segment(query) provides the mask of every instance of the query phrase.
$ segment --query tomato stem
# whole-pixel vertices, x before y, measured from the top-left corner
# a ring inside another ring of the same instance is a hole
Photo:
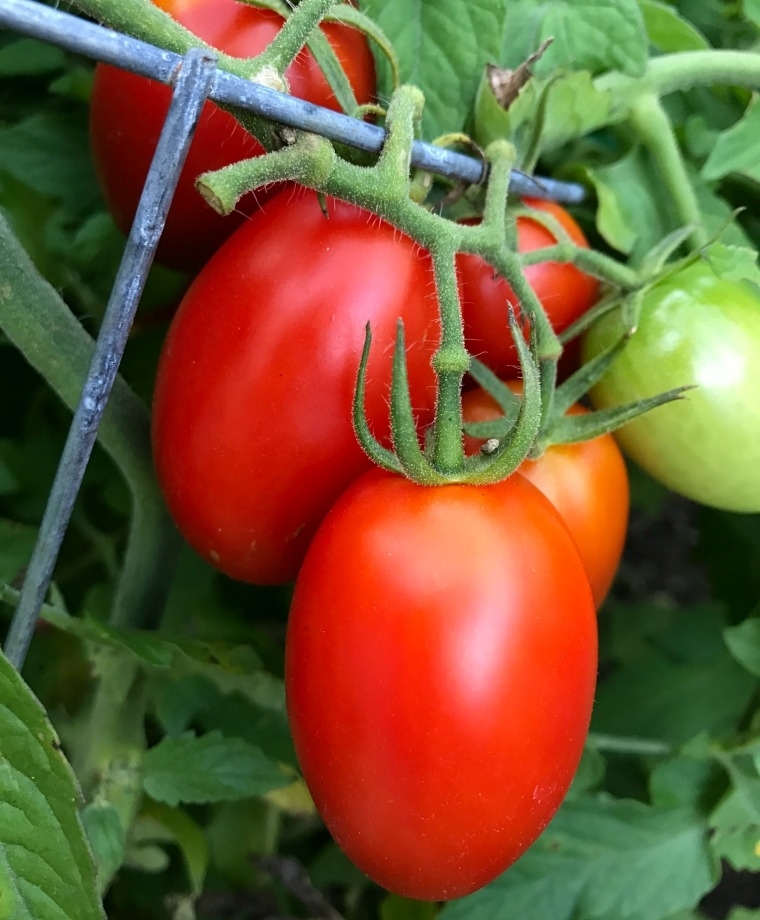
[[[560,221],[553,214],[533,208],[518,207],[510,209],[510,215],[516,219],[525,218],[544,227],[557,240],[555,244],[519,254],[523,267],[552,261],[572,264],[584,272],[604,282],[624,290],[633,290],[641,286],[642,281],[639,272],[599,251],[575,244]]]
[[[632,756],[654,756],[659,757],[673,755],[673,746],[665,742],[654,739],[646,739],[633,737],[606,735],[592,732],[587,737],[587,747],[595,751],[623,754],[628,754]]]
[[[441,320],[441,344],[433,359],[433,364],[438,380],[436,411],[433,427],[432,462],[436,469],[444,473],[458,474],[464,469],[464,455],[462,438],[461,387],[463,378],[469,367],[470,359],[465,344],[455,265],[456,242],[451,233],[448,239],[439,239],[438,244],[432,252],[433,266]]]
[[[651,92],[641,94],[630,108],[630,121],[637,134],[655,161],[676,207],[682,224],[691,225],[690,245],[696,250],[708,244],[708,235],[703,225],[700,207],[669,118],[656,94]]]
[[[612,92],[619,96],[629,93],[634,94],[643,87],[660,96],[701,86],[713,86],[717,85],[738,86],[754,90],[760,89],[760,56],[753,52],[715,49],[666,54],[650,59],[644,77],[632,78],[616,72],[600,76],[594,82],[598,90]]]
[[[298,54],[318,27],[327,12],[334,4],[335,0],[302,0],[291,13],[275,37],[265,50],[255,58],[258,70],[271,68],[282,75]]]

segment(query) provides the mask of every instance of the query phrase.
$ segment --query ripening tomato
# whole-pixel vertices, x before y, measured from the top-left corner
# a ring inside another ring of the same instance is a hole
[[[626,537],[629,509],[629,485],[625,462],[613,436],[606,434],[585,442],[552,445],[537,459],[524,461],[518,471],[537,486],[559,511],[577,545],[588,574],[597,608],[601,605],[610,588],[620,563]],[[495,401],[485,390],[478,388],[466,392],[461,396],[464,422],[483,422],[498,419],[503,414]],[[475,453],[483,441],[470,437],[465,437],[465,450],[469,454]],[[588,410],[577,404],[568,411],[569,415],[582,414]],[[521,383],[509,380],[508,385],[516,392],[521,392]]]
[[[744,281],[720,279],[706,262],[698,262],[667,277],[645,293],[637,329],[601,381],[589,393],[598,408],[646,398],[682,385],[696,386],[682,400],[656,408],[619,429],[614,435],[626,453],[655,479],[695,501],[729,511],[757,513],[760,509],[760,295],[756,286]],[[583,350],[586,361],[612,345],[624,331],[617,312],[599,319],[584,336]]]
[[[459,253],[456,258],[467,349],[498,374],[507,377],[519,374],[519,364],[516,350],[507,322],[509,302],[518,309],[519,304],[511,286],[478,256]],[[547,314],[554,330],[559,333],[568,327],[595,303],[599,294],[599,282],[570,264],[547,262],[526,267],[524,271],[527,279]],[[520,216],[517,220],[517,249],[521,254],[556,244],[556,238],[538,222]],[[524,205],[555,217],[576,245],[588,248],[588,243],[581,229],[572,216],[559,204],[525,197]]]
[[[292,580],[318,523],[344,489],[371,464],[358,443],[352,427],[352,401],[367,321],[374,332],[367,381],[367,417],[377,437],[389,440],[389,387],[397,318],[404,319],[411,393],[422,426],[431,420],[436,380],[430,361],[441,337],[430,257],[402,233],[360,208],[328,198],[329,220],[314,192],[303,189],[274,197],[224,244],[192,283],[169,330],[159,364],[153,407],[153,436],[156,470],[170,511],[186,540],[212,564],[234,578],[265,585]]]
[[[171,90],[162,84],[102,63],[96,67],[90,113],[91,143],[96,169],[108,206],[121,230],[128,232],[170,102]],[[209,101],[204,107],[158,249],[157,259],[171,267],[196,271],[244,219],[278,189],[275,185],[244,196],[235,213],[224,218],[212,211],[194,188],[196,176],[263,153],[261,145],[228,114]],[[280,29],[284,20],[277,13],[233,0],[153,0],[158,5],[189,30],[214,47],[235,57],[251,57],[263,51]],[[342,24],[325,23],[322,28],[345,70],[359,103],[372,102],[376,88],[374,62],[368,43],[360,32]],[[337,110],[338,103],[311,53],[304,49],[285,73],[292,94],[315,104]]]
[[[287,630],[285,673],[288,713],[300,766],[316,806],[339,846],[371,879],[395,893],[427,901],[460,897],[490,882],[527,849],[551,819],[568,789],[583,750],[593,701],[597,664],[596,616],[586,573],[570,534],[552,504],[519,473],[496,485],[423,486],[375,469],[356,481],[333,507],[313,539],[296,584]]]

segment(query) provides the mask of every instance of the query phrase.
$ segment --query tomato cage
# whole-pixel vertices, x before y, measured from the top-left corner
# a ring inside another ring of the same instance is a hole
[[[308,103],[217,69],[217,58],[210,49],[198,47],[181,56],[31,0],[0,0],[0,26],[95,60],[102,61],[172,86],[173,96],[109,298],[86,377],[60,460],[5,644],[5,654],[15,667],[21,669],[53,575],[54,569],[142,293],[202,107],[207,99],[239,108],[288,127],[319,134],[331,140],[377,154],[384,144],[384,128]],[[475,185],[485,180],[487,167],[482,160],[416,140],[411,163],[422,170]],[[514,171],[511,186],[519,194],[569,203],[583,200],[583,186]]]

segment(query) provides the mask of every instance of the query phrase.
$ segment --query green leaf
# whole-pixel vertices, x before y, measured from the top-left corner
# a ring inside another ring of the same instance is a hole
[[[751,674],[760,678],[760,617],[750,617],[738,625],[727,628],[724,632],[724,638],[731,655]]]
[[[713,832],[711,843],[716,856],[726,860],[737,870],[760,871],[760,779],[756,774],[750,774],[739,768],[730,771],[734,786],[711,815],[710,822]]]
[[[435,903],[414,900],[391,894],[384,899],[380,908],[380,920],[434,920],[437,910]]]
[[[463,129],[476,93],[481,74],[487,62],[497,59],[506,2],[502,0],[419,0],[412,4],[405,0],[365,0],[361,7],[375,21],[391,41],[397,53],[401,81],[419,86],[425,92],[426,103],[422,124],[424,137],[430,139]]]
[[[523,162],[539,101],[545,93],[546,116],[541,136],[541,152],[553,150],[573,139],[581,137],[598,128],[617,121],[621,114],[612,93],[597,89],[588,70],[565,73],[544,81],[532,80],[525,86],[509,109],[505,111],[498,102],[490,87],[486,75],[482,78],[475,101],[474,128],[475,139],[483,148],[497,138],[510,138],[517,148],[519,162]]]
[[[650,793],[653,804],[663,807],[689,806],[698,809],[703,807],[705,802],[710,796],[719,777],[719,772],[712,761],[683,755],[674,757],[657,764],[650,775],[649,782]]]
[[[556,69],[587,70],[594,74],[617,70],[634,77],[642,74],[646,65],[648,52],[646,31],[643,16],[636,0],[514,0],[508,4],[504,25],[500,65],[514,68],[549,37],[554,42],[533,69],[537,76],[544,77]]]
[[[71,770],[61,751],[61,745],[41,706],[22,679],[4,656],[0,655],[0,917],[17,920],[101,920],[105,917],[96,891],[95,868],[78,813],[80,793]]]
[[[671,53],[695,50],[703,50],[709,48],[709,44],[703,34],[687,20],[683,18],[673,6],[659,0],[639,0],[650,45],[662,53]]]
[[[93,619],[73,617],[57,608],[47,605],[42,610],[42,618],[53,626],[88,642],[126,652],[145,669],[166,671],[177,677],[192,675],[204,676],[225,692],[237,692],[264,708],[268,708],[284,711],[284,689],[282,681],[265,671],[257,654],[250,646],[224,641],[209,642],[167,636],[145,631],[112,627]],[[0,588],[0,597],[12,598],[13,592]]]
[[[0,457],[0,496],[13,493],[18,487],[18,481],[17,479],[4,461]]]
[[[442,920],[492,920],[497,917],[525,920],[573,920],[577,917],[651,920],[694,906],[715,881],[716,873],[706,842],[706,826],[691,809],[656,809],[637,802],[599,798],[566,803],[536,844],[518,862],[487,888],[446,906],[441,914]]]
[[[756,181],[760,181],[760,150],[757,143],[757,138],[760,133],[760,107],[756,96],[750,103],[743,117],[734,125],[719,135],[702,169],[702,177],[709,181],[717,180],[731,173],[740,173]]]
[[[237,738],[226,738],[217,731],[200,737],[187,733],[177,738],[165,738],[145,754],[143,780],[145,791],[155,800],[173,806],[181,802],[200,803],[227,801],[261,795],[292,782],[292,778],[264,755],[260,749]]]
[[[90,803],[82,810],[81,817],[87,837],[91,846],[97,869],[97,885],[100,892],[104,892],[124,861],[126,846],[125,832],[118,812],[114,805],[104,800],[98,800]]]
[[[760,29],[760,0],[743,0],[743,10],[745,17],[759,29]]]
[[[62,50],[52,45],[31,39],[25,38],[20,38],[0,48],[0,77],[25,76],[33,76],[54,73],[63,69],[66,64],[66,57]]]
[[[722,641],[724,622],[721,609],[710,605],[669,610],[653,605],[612,605],[609,610],[615,630],[607,651],[618,663],[599,684],[592,724],[596,732],[657,739],[680,745],[704,731],[724,737],[735,731],[753,694],[754,682],[730,657]]]
[[[586,172],[596,191],[599,202],[597,213],[597,228],[602,237],[614,248],[629,255],[634,263],[638,261],[658,243],[678,222],[668,205],[667,197],[662,195],[661,185],[647,153],[642,148],[635,148],[612,165],[589,168]]]
[[[209,846],[203,830],[185,811],[156,802],[147,801],[140,820],[152,820],[159,830],[155,838],[160,842],[171,842],[177,845],[184,859],[192,894],[198,897],[202,892],[209,861]]]
[[[90,156],[86,120],[74,117],[73,113],[59,114],[44,112],[34,114],[19,123],[0,127],[0,169],[44,195],[54,198],[72,213],[80,214],[94,207],[100,201]]]
[[[705,257],[717,275],[728,280],[738,280],[747,279],[760,285],[760,270],[757,251],[751,248],[738,246],[729,246],[722,244],[713,244],[705,253]]]
[[[30,559],[37,535],[37,528],[5,519],[0,519],[0,582],[10,582],[18,577]]]

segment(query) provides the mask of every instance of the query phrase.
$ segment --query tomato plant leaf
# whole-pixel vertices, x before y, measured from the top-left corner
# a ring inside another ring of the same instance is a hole
[[[673,53],[682,51],[703,50],[709,48],[709,43],[699,30],[680,15],[674,7],[660,0],[639,0],[649,42],[654,48],[663,53]]]
[[[66,62],[66,56],[62,50],[52,45],[31,39],[25,38],[20,38],[0,48],[0,77],[23,76],[38,76],[57,72],[65,68]]]
[[[198,737],[189,732],[177,738],[165,738],[147,752],[144,758],[143,784],[146,792],[157,801],[176,807],[180,802],[201,803],[225,801],[257,796],[288,784],[293,778],[265,756],[260,749],[237,738],[226,738],[217,731]]]
[[[105,917],[95,888],[95,868],[78,813],[80,793],[71,770],[61,750],[61,745],[40,704],[21,677],[4,656],[0,655],[0,910],[2,916],[16,920],[93,920]]]
[[[612,93],[596,88],[588,70],[559,74],[544,81],[531,80],[522,90],[508,110],[504,110],[499,104],[485,76],[481,81],[476,97],[474,115],[474,137],[484,147],[500,137],[509,137],[517,147],[520,163],[527,151],[528,138],[540,98],[545,94],[545,117],[541,135],[541,151],[550,151],[573,139],[616,120],[617,112]]]
[[[506,0],[421,0],[411,6],[406,0],[364,0],[363,8],[389,38],[397,53],[401,81],[418,85],[425,93],[426,103],[423,119],[423,134],[427,139],[463,129],[476,92],[480,76],[487,62],[497,57]]]
[[[444,907],[441,920],[487,920],[499,916],[513,916],[525,920],[569,920],[576,917],[614,917],[620,920],[650,920],[654,917],[666,917],[678,910],[694,906],[715,881],[716,871],[707,845],[705,823],[690,809],[657,809],[632,801],[590,797],[566,803],[535,845],[508,871],[484,890]]]
[[[185,811],[158,802],[146,801],[143,811],[142,817],[153,821],[160,830],[159,840],[170,841],[177,845],[184,859],[192,894],[198,896],[202,891],[209,861],[209,847],[207,839],[202,829]]]
[[[735,246],[728,246],[721,244],[714,244],[706,251],[706,257],[716,274],[722,278],[733,280],[748,279],[760,285],[760,267],[758,267],[758,256],[756,250],[747,247]]]
[[[756,141],[760,128],[760,106],[754,97],[741,120],[719,135],[702,169],[702,177],[707,180],[717,180],[731,173],[740,173],[756,181],[760,181],[760,152]]]
[[[0,519],[0,582],[8,582],[19,577],[29,560],[36,540],[37,528],[13,521]]]
[[[718,857],[727,860],[736,870],[760,871],[760,779],[755,772],[751,774],[743,768],[736,767],[731,772],[733,787],[719,804],[710,817],[710,824],[713,830],[711,841],[712,849]]]
[[[81,816],[85,831],[93,853],[97,870],[97,884],[99,892],[103,893],[123,863],[126,846],[126,835],[118,811],[114,805],[104,800],[89,802],[82,811]]]
[[[549,37],[555,40],[535,68],[536,76],[546,76],[557,69],[588,70],[595,74],[616,69],[634,77],[642,74],[647,61],[647,37],[643,16],[636,0],[529,0],[518,0],[509,4],[503,27],[500,65],[507,67],[515,67]]]
[[[619,664],[608,677],[600,681],[592,723],[595,731],[658,739],[678,744],[684,743],[704,731],[723,737],[735,730],[752,695],[754,682],[732,659],[721,640],[724,624],[722,611],[714,605],[696,606],[671,612],[657,605],[612,606],[615,631],[608,652]]]
[[[743,0],[742,6],[745,17],[759,29],[760,29],[760,0]]]
[[[265,671],[254,649],[250,646],[232,642],[218,641],[212,642],[161,635],[146,631],[116,628],[99,622],[95,619],[72,617],[58,608],[46,604],[42,612],[42,618],[53,626],[88,642],[125,652],[145,669],[167,671],[175,676],[194,675],[205,676],[226,693],[236,691],[263,707],[284,711],[284,693],[282,681]],[[0,596],[11,600],[16,593],[0,585]]]
[[[38,192],[59,201],[68,212],[79,214],[91,209],[101,200],[95,181],[88,143],[87,124],[81,113],[72,111],[64,113],[43,112],[33,114],[19,123],[0,126],[0,169],[27,184]]]
[[[731,654],[747,671],[755,676],[760,678],[760,617],[752,617],[748,618],[738,625],[729,627],[724,632],[724,639]]]
[[[667,202],[660,193],[655,171],[645,151],[639,148],[635,148],[613,164],[588,168],[585,173],[594,186],[599,202],[597,213],[597,229],[604,239],[616,249],[629,255],[634,263],[640,259],[658,243],[678,222],[674,214],[670,214]]]

